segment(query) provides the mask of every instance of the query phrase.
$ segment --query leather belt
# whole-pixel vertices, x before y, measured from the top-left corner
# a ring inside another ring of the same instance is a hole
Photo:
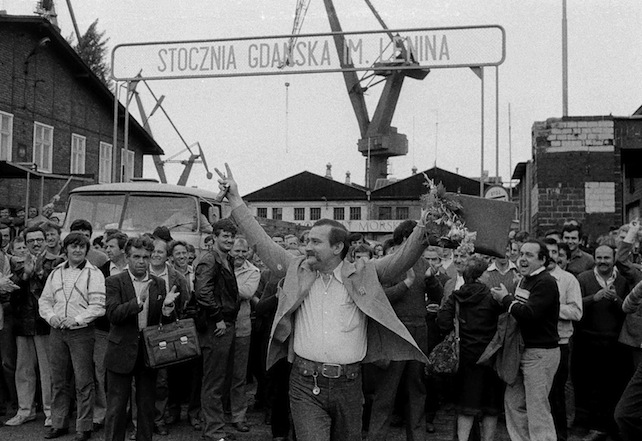
[[[348,364],[325,363],[312,361],[295,355],[294,365],[303,376],[311,376],[320,375],[326,378],[333,379],[337,379],[343,376],[349,379],[353,379],[357,377],[361,371],[361,363],[359,362]]]

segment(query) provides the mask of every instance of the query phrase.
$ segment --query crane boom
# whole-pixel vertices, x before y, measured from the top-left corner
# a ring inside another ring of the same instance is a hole
[[[360,131],[361,137],[365,137],[367,133],[370,122],[364,95],[364,91],[360,83],[356,72],[343,70],[343,76],[351,103],[356,116]],[[324,4],[332,31],[338,33],[333,36],[334,41],[339,57],[341,68],[344,69],[354,67],[352,63],[345,60],[343,53],[346,46],[345,37],[341,33],[342,29],[335,9],[332,0],[324,0]]]

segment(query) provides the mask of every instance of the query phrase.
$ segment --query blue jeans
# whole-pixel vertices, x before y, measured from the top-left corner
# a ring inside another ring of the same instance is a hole
[[[326,378],[319,375],[316,382],[321,391],[317,396],[312,393],[315,383],[313,376],[304,376],[296,365],[292,367],[290,378],[290,403],[297,441],[361,441],[363,398],[361,374],[352,379],[343,376],[335,379]]]
[[[514,385],[507,385],[504,398],[507,430],[512,441],[556,441],[557,437],[548,397],[552,386],[554,377],[560,361],[560,351],[558,347],[553,349],[535,348],[526,348],[521,357],[519,375]]]
[[[50,352],[50,361],[52,384],[52,398],[51,411],[53,428],[67,428],[69,423],[71,396],[73,389],[69,380],[73,371],[75,380],[76,402],[77,408],[76,431],[80,432],[91,431],[93,426],[94,386],[94,367],[93,362],[94,340],[94,330],[93,326],[71,330],[52,328],[49,338]]]

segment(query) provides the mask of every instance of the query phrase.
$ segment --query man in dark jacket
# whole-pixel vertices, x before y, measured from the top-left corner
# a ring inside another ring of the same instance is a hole
[[[98,430],[104,426],[107,405],[106,400],[106,370],[103,362],[106,351],[110,326],[108,317],[105,315],[95,319],[94,371],[95,381],[95,399],[93,413],[94,431]],[[104,242],[109,261],[99,268],[105,278],[115,275],[126,270],[127,265],[127,261],[124,249],[129,237],[124,233],[115,231],[105,235]]]
[[[492,289],[493,297],[500,302],[517,321],[524,343],[525,348],[521,356],[519,372],[515,383],[507,386],[504,399],[506,415],[506,425],[511,439],[525,439],[543,441],[555,441],[557,438],[548,398],[560,360],[559,339],[557,328],[559,312],[559,293],[556,281],[546,270],[550,258],[546,245],[540,241],[528,240],[521,247],[517,267],[523,278],[518,286],[514,295],[509,294],[505,286]]]
[[[48,258],[45,252],[45,234],[41,227],[30,227],[25,230],[25,239],[29,253],[23,261],[15,261],[12,269],[14,282],[21,288],[11,293],[11,305],[14,321],[14,333],[16,337],[17,349],[16,384],[18,399],[18,413],[4,424],[10,426],[16,426],[35,419],[35,397],[37,382],[36,369],[39,370],[42,394],[43,407],[46,418],[45,426],[51,426],[50,406],[51,402],[51,381],[48,354],[48,339],[50,328],[47,322],[39,316],[38,301],[48,276],[55,266],[62,262],[63,258]]]
[[[614,267],[615,250],[607,246],[599,246],[595,252],[595,267],[580,274],[578,279],[582,293],[583,309],[583,316],[576,326],[572,356],[573,381],[575,388],[576,412],[576,424],[591,430],[587,439],[596,441],[606,439],[608,432],[617,433],[613,415],[615,407],[629,378],[628,369],[631,363],[626,358],[625,348],[617,342],[625,315],[622,309],[623,301],[629,291],[629,285]]]
[[[151,441],[153,432],[156,371],[145,366],[141,330],[147,326],[175,320],[174,301],[179,293],[173,290],[166,294],[165,283],[162,279],[149,274],[148,270],[153,244],[148,238],[133,238],[128,240],[125,248],[128,264],[127,271],[108,277],[105,282],[106,288],[106,313],[111,323],[104,363],[107,370],[107,410],[105,422],[105,441],[124,441],[127,422],[127,403],[131,394],[132,379],[136,380],[136,400],[138,408],[138,420],[136,436],[137,441]]]
[[[223,219],[213,224],[213,247],[195,265],[195,294],[199,309],[206,318],[207,329],[200,333],[199,338],[202,346],[203,372],[201,403],[203,423],[203,438],[207,441],[224,440],[226,435],[224,428],[225,424],[222,400],[225,389],[226,370],[235,334],[235,322],[239,307],[239,297],[233,263],[229,253],[234,244],[237,228],[229,219]]]
[[[423,379],[424,364],[416,360],[405,360],[401,361],[391,361],[389,365],[379,373],[375,388],[369,427],[369,440],[386,440],[397,392],[399,386],[408,400],[404,415],[408,440],[426,440],[425,408],[426,388]],[[392,293],[386,289],[386,293],[396,314],[415,340],[419,348],[426,353],[428,345],[428,330],[426,322],[426,296],[434,303],[439,304],[443,293],[443,289],[425,258],[419,258],[413,266],[415,277],[411,284],[399,283],[403,291]],[[401,245],[412,233],[417,223],[411,220],[403,221],[395,230],[393,236],[396,245]]]

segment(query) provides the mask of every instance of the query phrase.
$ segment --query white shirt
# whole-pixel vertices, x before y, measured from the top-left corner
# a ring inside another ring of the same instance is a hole
[[[125,267],[122,269],[121,269],[112,261],[110,261],[109,270],[109,275],[112,276],[120,273],[124,271],[125,271],[126,267]]]
[[[170,289],[169,281],[168,276],[168,265],[167,262],[164,266],[162,271],[158,273],[154,271],[154,267],[150,266],[150,273],[164,280],[165,283],[166,291]]]
[[[331,276],[327,280],[319,273],[312,285],[308,296],[304,299],[295,316],[294,335],[294,352],[299,356],[313,361],[330,363],[347,364],[358,362],[365,357],[367,349],[367,319],[365,315],[356,305],[349,295],[342,281],[341,272],[343,261],[334,270]]]
[[[143,306],[142,310],[138,314],[138,325],[140,331],[147,326],[147,322],[149,305],[149,288],[151,280],[147,272],[142,279],[138,279],[128,270],[130,276],[134,287],[138,303],[141,304],[141,299],[145,293],[147,294]]]

